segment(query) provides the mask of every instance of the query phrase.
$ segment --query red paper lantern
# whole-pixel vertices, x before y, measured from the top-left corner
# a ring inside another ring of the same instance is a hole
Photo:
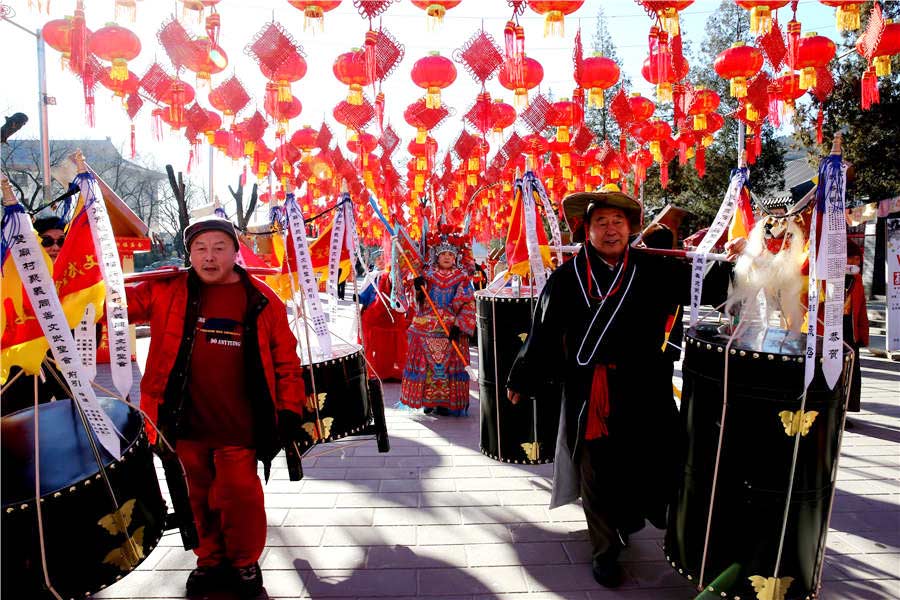
[[[692,129],[695,131],[703,131],[707,125],[707,115],[714,112],[718,107],[720,103],[720,97],[716,92],[698,86],[694,91],[693,98],[687,114],[693,116],[693,124]]]
[[[655,111],[655,104],[650,100],[639,93],[635,92],[628,99],[629,106],[632,114],[632,121],[637,122],[647,121],[653,114]]]
[[[45,43],[55,50],[61,53],[64,64],[68,64],[71,48],[72,17],[68,16],[62,19],[56,19],[46,22],[41,29],[41,33]]]
[[[312,28],[321,32],[324,28],[324,13],[332,10],[340,6],[341,0],[288,0],[288,4],[304,12],[304,30]]]
[[[663,54],[653,53],[644,60],[641,73],[645,80],[657,86],[657,99],[661,102],[667,102],[672,100],[672,84],[685,78],[689,71],[689,63],[683,55],[677,57],[671,54]],[[660,68],[660,59],[670,61],[665,69]],[[668,74],[665,79],[660,79],[660,72]]]
[[[854,31],[860,28],[860,10],[861,6],[867,0],[818,0],[824,5],[831,7],[837,8],[836,15],[836,24],[838,32],[850,31]]]
[[[352,105],[363,105],[363,87],[372,83],[367,66],[365,51],[357,48],[338,56],[333,66],[333,71],[336,78],[350,88],[347,98],[347,102]]]
[[[116,97],[123,98],[137,92],[139,87],[140,81],[136,75],[129,71],[127,80],[113,80],[110,75],[111,68],[105,68],[100,80],[101,85],[113,92]]]
[[[771,29],[772,21],[772,12],[787,5],[790,0],[735,0],[738,6],[750,11],[750,32],[760,35],[768,33]]]
[[[307,71],[307,64],[304,58],[300,54],[295,52],[282,62],[280,66],[274,71],[268,68],[264,62],[260,62],[260,70],[265,77],[277,84],[278,101],[283,102],[290,102],[293,97],[291,87],[291,83],[298,81],[304,77]]]
[[[539,165],[539,158],[547,152],[549,148],[549,144],[548,140],[539,134],[533,133],[523,138],[524,143],[522,152],[530,157],[533,171]]]
[[[548,120],[547,124],[551,126],[557,127],[556,138],[558,142],[569,143],[569,129],[573,124],[575,120],[575,104],[567,99],[564,98],[559,101],[552,104],[553,110]]]
[[[800,41],[797,68],[801,70],[800,79],[800,88],[807,89],[816,87],[816,69],[827,67],[828,63],[836,56],[836,44],[827,37],[818,35],[814,32],[808,32]]]
[[[896,54],[900,53],[900,23],[896,23],[890,19],[886,19],[882,34],[878,44],[873,53],[873,61],[874,71],[877,76],[882,77],[891,75],[891,57]],[[861,36],[856,43],[856,50],[861,56],[865,57],[865,51],[862,45],[863,37]]]
[[[617,64],[612,59],[604,57],[598,53],[591,57],[584,59],[580,71],[580,77],[576,75],[576,83],[581,87],[589,90],[588,97],[589,106],[601,109],[604,105],[604,89],[610,88],[618,82],[620,75],[620,70]]]
[[[298,130],[291,136],[290,141],[297,149],[304,153],[309,153],[312,149],[317,148],[318,130],[306,125],[304,127]]]
[[[747,79],[757,74],[763,65],[763,55],[756,47],[746,45],[742,42],[737,42],[730,48],[718,54],[714,63],[714,68],[719,76],[730,81],[730,96],[740,98],[747,96]]]
[[[517,113],[513,107],[499,99],[495,99],[491,106],[492,131],[496,134],[502,134],[503,130],[513,125],[517,117]]]
[[[425,98],[427,108],[441,108],[441,90],[452,84],[456,80],[457,72],[452,61],[436,52],[432,52],[428,56],[421,58],[414,63],[411,73],[411,78],[416,85],[427,90]]]
[[[542,65],[536,60],[526,56],[524,60],[521,80],[513,81],[509,76],[505,67],[500,69],[498,73],[498,82],[505,88],[514,91],[514,105],[519,106],[528,105],[528,91],[538,86],[542,80],[544,74]]]
[[[209,84],[211,80],[211,75],[218,74],[224,71],[228,64],[228,59],[227,55],[223,49],[217,45],[213,45],[209,39],[205,37],[201,37],[194,41],[195,50],[184,66],[196,74],[198,84],[203,83]]]
[[[206,119],[202,131],[211,145],[214,145],[216,134],[222,124],[222,119],[220,115],[214,111],[206,110]]]
[[[544,36],[553,35],[561,37],[564,36],[564,19],[565,15],[571,14],[580,8],[583,4],[585,0],[528,0],[528,5],[535,13],[545,15]]]
[[[428,27],[431,28],[443,22],[446,11],[455,7],[460,4],[461,0],[412,0],[412,4],[420,9],[425,10],[428,18]]]
[[[112,61],[112,68],[109,77],[114,80],[128,80],[128,61],[137,57],[141,49],[141,44],[139,38],[132,31],[111,22],[91,35],[88,42],[88,50],[102,60]]]
[[[678,12],[693,4],[694,0],[644,0],[640,2],[646,9],[656,12],[663,30],[667,32],[670,36],[676,36],[680,34],[679,16]]]
[[[641,137],[649,142],[649,150],[654,159],[658,162],[662,162],[663,158],[661,148],[661,143],[670,137],[672,130],[668,123],[659,119],[651,119],[642,125],[641,130]]]

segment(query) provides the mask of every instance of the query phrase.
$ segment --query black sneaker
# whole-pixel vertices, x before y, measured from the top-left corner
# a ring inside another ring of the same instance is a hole
[[[622,548],[618,543],[614,547],[601,554],[592,558],[592,573],[596,582],[607,588],[618,588],[623,582],[624,576],[622,568],[618,562],[619,555]]]
[[[434,408],[430,407],[424,407],[423,409],[423,413],[427,415],[431,414],[434,410]]]
[[[255,598],[260,595],[263,589],[263,577],[258,563],[243,567],[236,567],[235,570],[237,577],[237,592],[239,597],[247,599]]]
[[[436,408],[436,414],[440,416],[446,416],[450,415],[448,407],[441,406]]]
[[[226,565],[221,565],[211,566],[199,566],[190,573],[185,584],[186,592],[187,596],[198,596],[228,588],[230,584],[230,575]]]

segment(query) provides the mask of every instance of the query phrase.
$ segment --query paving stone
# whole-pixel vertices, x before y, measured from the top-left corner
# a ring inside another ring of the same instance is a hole
[[[399,526],[374,528],[370,527],[345,527],[326,527],[322,544],[327,547],[334,546],[347,546],[359,545],[363,546],[396,545],[412,546],[416,544],[416,526]]]
[[[343,525],[356,526],[373,524],[375,508],[344,508],[322,509],[297,508],[290,510],[284,521],[284,526]]]
[[[315,598],[365,595],[375,597],[387,597],[391,598],[417,595],[416,583],[417,573],[416,569],[385,569],[381,570],[318,570],[309,574],[305,581],[306,587],[311,597]]]
[[[393,568],[432,568],[449,565],[455,567],[464,567],[468,566],[466,550],[463,545],[418,545],[413,547],[397,546],[388,546],[372,547],[369,551],[366,565],[367,569]]]
[[[454,507],[477,506],[498,506],[500,503],[497,492],[430,492],[419,494],[419,505],[423,507],[445,506]]]
[[[414,508],[375,508],[374,521],[375,526],[418,525],[455,525],[460,524],[460,509],[455,507],[442,507]]]
[[[418,584],[418,595],[423,596],[441,595],[452,589],[456,593],[465,593],[480,594],[499,591],[514,592],[519,591],[524,592],[528,589],[520,567],[474,567],[466,569],[423,569],[419,571]]]
[[[487,525],[469,525],[452,527],[438,526],[418,526],[417,531],[417,541],[418,545],[435,544],[470,544],[504,542],[512,542],[510,530],[505,526],[498,524],[489,524]]]
[[[544,543],[519,543],[514,545],[502,544],[474,544],[466,545],[465,549],[470,566],[488,566],[569,564],[569,560],[560,542],[546,542]]]
[[[308,563],[312,569],[334,569],[351,570],[365,567],[368,548],[364,546],[320,547],[284,547],[270,548],[266,556],[260,563],[263,570],[296,570],[295,562],[299,561]]]

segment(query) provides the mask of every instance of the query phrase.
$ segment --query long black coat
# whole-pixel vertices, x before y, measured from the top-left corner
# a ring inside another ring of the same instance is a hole
[[[538,300],[531,331],[511,370],[506,387],[530,397],[545,385],[562,384],[565,399],[566,438],[573,460],[577,461],[586,426],[586,412],[595,364],[607,364],[610,410],[608,421],[609,439],[625,479],[614,483],[620,489],[628,488],[628,495],[645,508],[641,511],[657,523],[678,477],[683,440],[672,388],[671,359],[663,353],[666,319],[675,305],[689,303],[691,267],[689,262],[631,249],[622,282],[600,311],[587,344],[582,344],[601,303],[587,293],[587,255],[590,251],[595,296],[607,291],[615,275],[588,243],[573,259],[566,262],[551,275]],[[731,265],[717,264],[710,268],[704,283],[703,302],[717,304],[725,299]],[[602,329],[606,329],[591,357],[591,351]],[[617,306],[615,318],[608,319]]]

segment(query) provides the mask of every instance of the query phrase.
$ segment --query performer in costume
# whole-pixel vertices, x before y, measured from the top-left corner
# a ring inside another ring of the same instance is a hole
[[[670,378],[660,375],[669,371],[662,344],[671,307],[689,302],[691,264],[628,247],[629,233],[639,231],[641,214],[640,204],[611,184],[602,191],[570,194],[562,204],[576,243],[589,238],[576,255],[552,273],[539,298],[530,334],[510,372],[507,384],[509,401],[517,403],[523,395],[535,395],[549,373],[561,373],[564,389],[560,421],[561,435],[557,447],[552,506],[560,506],[581,496],[593,549],[592,572],[602,586],[617,587],[623,579],[618,557],[630,534],[643,528],[646,518],[657,528],[665,527],[667,506],[677,486],[680,464],[681,432]],[[729,277],[730,266],[715,264],[706,278],[704,301],[724,299]],[[743,248],[744,243],[734,240],[733,249]]]
[[[410,320],[407,312],[391,309],[389,302],[392,289],[390,269],[385,267],[384,256],[382,252],[375,257],[375,267],[367,279],[370,283],[360,294],[360,302],[363,306],[361,317],[362,336],[368,363],[378,377],[384,380],[401,380],[403,373],[403,366],[406,362],[407,350],[407,330]]]
[[[176,451],[184,466],[189,484],[189,498],[201,544],[195,549],[197,564],[185,583],[188,595],[204,594],[214,590],[233,589],[244,598],[254,598],[262,591],[262,576],[258,562],[266,541],[266,517],[262,487],[257,472],[257,460],[263,463],[267,479],[272,460],[282,447],[297,439],[305,396],[296,342],[288,324],[285,305],[270,288],[234,263],[240,245],[233,225],[225,219],[210,217],[193,222],[183,233],[192,268],[168,279],[146,281],[127,288],[129,316],[133,322],[151,322],[151,342],[146,368],[141,384],[142,408],[156,421],[170,442],[176,442]]]
[[[429,266],[426,272],[412,281],[416,297],[415,314],[408,332],[408,349],[401,387],[400,402],[413,408],[424,407],[426,414],[436,410],[438,414],[466,414],[469,403],[469,377],[460,354],[468,358],[468,339],[474,332],[476,326],[474,292],[465,261],[471,258],[462,235],[452,233],[450,227],[442,225],[438,234],[429,234]],[[455,342],[460,352],[455,351],[451,342]],[[450,332],[449,338],[440,321]],[[424,297],[427,293],[431,303]]]

